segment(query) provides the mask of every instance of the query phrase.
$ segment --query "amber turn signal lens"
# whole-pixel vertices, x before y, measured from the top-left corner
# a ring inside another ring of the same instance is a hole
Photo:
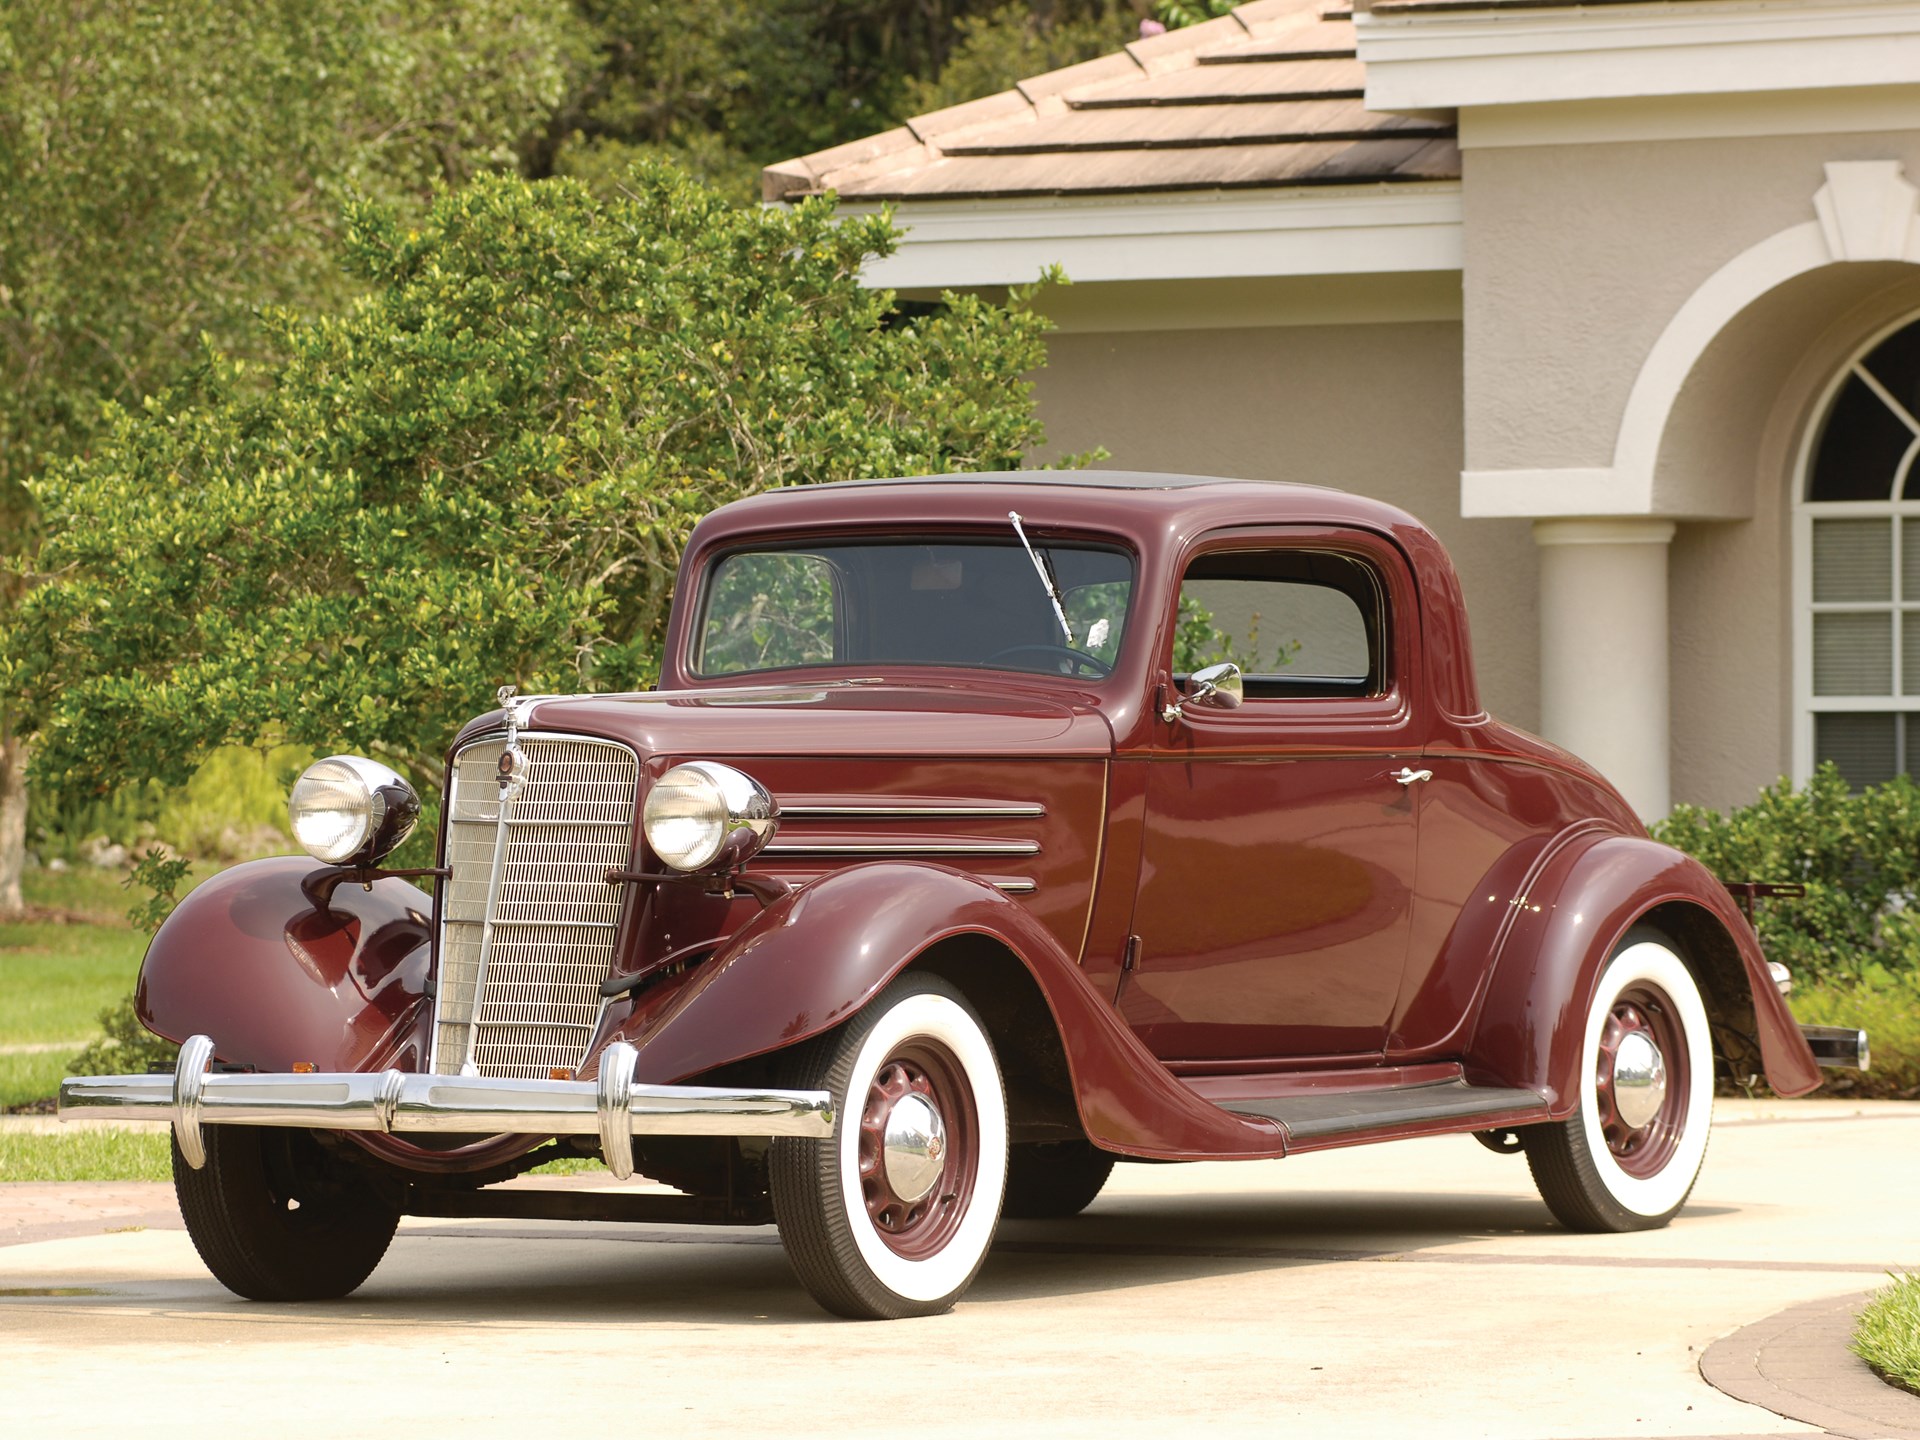
[[[574,1071],[568,1067],[553,1067],[550,1071],[550,1078],[557,1081],[568,1081],[574,1079]]]
[[[313,1062],[307,1061],[293,1062],[292,1071],[298,1074],[310,1074],[317,1073],[318,1066]]]

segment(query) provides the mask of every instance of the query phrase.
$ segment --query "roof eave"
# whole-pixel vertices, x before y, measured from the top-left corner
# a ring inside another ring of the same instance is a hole
[[[904,234],[895,254],[872,262],[862,276],[867,285],[893,289],[961,289],[1029,283],[1054,264],[1079,283],[1451,271],[1461,269],[1461,186],[1458,180],[1110,195],[1065,195],[894,201],[887,206]],[[881,202],[843,202],[846,214],[874,213]]]
[[[1903,84],[1920,74],[1920,0],[1635,0],[1597,5],[1462,4],[1455,0],[1392,4],[1377,0],[1370,11],[1356,6],[1355,26],[1369,109],[1400,113],[1575,101],[1746,94]]]

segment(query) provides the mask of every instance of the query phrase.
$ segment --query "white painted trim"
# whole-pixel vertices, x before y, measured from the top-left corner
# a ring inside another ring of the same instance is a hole
[[[1666,501],[1656,513],[1655,474],[1660,444],[1681,389],[1710,344],[1752,302],[1795,277],[1840,261],[1897,260],[1920,264],[1920,226],[1912,223],[1919,195],[1894,161],[1828,162],[1827,180],[1814,197],[1815,218],[1781,231],[1732,258],[1695,291],[1668,322],[1638,372],[1620,421],[1612,465],[1603,469],[1485,471],[1463,473],[1461,510],[1464,516],[1643,515],[1663,513],[1701,518],[1744,518],[1746,510],[1727,515]]]
[[[1920,86],[1904,85],[1845,90],[1825,89],[1759,94],[1663,96],[1467,108],[1459,114],[1459,144],[1463,150],[1534,146],[1656,142],[1676,140],[1796,136],[1920,130]]]
[[[1617,489],[1611,467],[1466,471],[1462,476],[1461,513],[1464,518],[1538,517],[1607,515],[1618,511]]]
[[[1367,70],[1367,107],[1385,112],[1626,97],[1768,92],[1903,84],[1920,74],[1920,4],[1915,0],[1762,0],[1758,3],[1672,3],[1485,11],[1361,12],[1355,18],[1359,55]]]
[[[868,285],[898,289],[962,288],[1031,283],[1048,265],[1060,265],[1077,282],[1450,271],[1462,268],[1461,195],[1458,181],[1245,192],[1173,193],[1125,197],[912,201],[886,206],[844,203],[842,214],[890,213],[905,233],[895,254],[870,263],[862,277]]]

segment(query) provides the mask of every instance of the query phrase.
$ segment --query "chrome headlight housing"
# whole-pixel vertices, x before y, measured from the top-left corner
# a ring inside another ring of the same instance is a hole
[[[740,771],[716,762],[698,761],[674,765],[651,787],[643,810],[646,842],[663,863],[677,871],[722,870],[737,868],[758,852],[778,827],[778,806],[764,786]]]
[[[331,865],[371,866],[398,847],[412,830],[420,812],[420,801],[411,786],[391,768],[360,756],[336,755],[317,761],[303,772],[289,793],[288,812],[295,839],[316,859]]]

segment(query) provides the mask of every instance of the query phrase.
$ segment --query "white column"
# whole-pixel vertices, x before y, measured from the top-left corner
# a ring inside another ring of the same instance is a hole
[[[1579,755],[1606,775],[1645,821],[1663,817],[1670,808],[1668,553],[1676,527],[1672,521],[1647,519],[1536,520],[1532,531],[1540,552],[1542,728],[1546,737]]]

